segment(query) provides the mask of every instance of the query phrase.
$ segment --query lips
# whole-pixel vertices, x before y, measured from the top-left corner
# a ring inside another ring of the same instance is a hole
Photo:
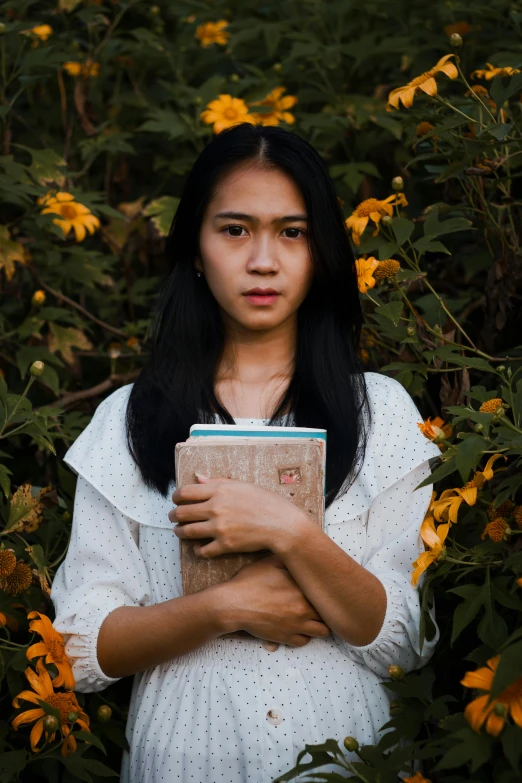
[[[245,292],[244,296],[251,305],[258,306],[270,305],[275,302],[280,294],[274,289],[256,287]]]

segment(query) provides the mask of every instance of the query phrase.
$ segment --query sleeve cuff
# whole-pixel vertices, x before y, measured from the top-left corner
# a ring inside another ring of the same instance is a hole
[[[70,634],[65,645],[65,651],[71,662],[73,674],[76,680],[75,690],[82,692],[100,691],[122,678],[118,677],[114,678],[110,677],[103,672],[99,664],[97,654],[97,643],[100,627],[107,616],[115,609],[124,604],[118,604],[114,606],[105,605],[91,611],[81,624],[81,633]]]

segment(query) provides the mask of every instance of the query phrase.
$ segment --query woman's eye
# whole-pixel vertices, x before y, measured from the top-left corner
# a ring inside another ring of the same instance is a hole
[[[245,227],[238,225],[232,225],[224,227],[223,232],[229,231],[233,231],[239,229],[239,232]],[[307,234],[303,229],[295,227],[294,228],[290,227],[283,230],[286,231],[294,232],[298,232],[303,235]],[[234,234],[230,234],[230,236],[240,237],[241,233],[236,233]],[[296,236],[291,236],[287,238],[295,239],[298,238],[299,234]]]

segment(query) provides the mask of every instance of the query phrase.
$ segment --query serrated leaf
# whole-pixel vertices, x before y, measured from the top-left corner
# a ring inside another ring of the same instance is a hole
[[[376,313],[377,313],[389,319],[396,326],[398,325],[404,306],[402,301],[392,301],[379,307]]]
[[[48,341],[48,345],[49,351],[53,353],[60,352],[64,360],[69,364],[74,364],[74,355],[72,351],[73,346],[85,350],[89,350],[93,348],[93,344],[81,330],[73,327],[64,327],[60,326],[54,322],[49,322],[49,329],[50,333]]]
[[[159,109],[153,109],[149,114],[149,119],[142,124],[137,130],[141,132],[163,133],[171,140],[177,139],[185,133],[187,129],[181,119],[180,115],[171,110]]]
[[[446,247],[443,243],[428,236],[425,236],[420,238],[413,243],[413,247],[422,253],[429,252],[442,252],[446,254],[451,255],[451,253]]]
[[[6,278],[9,282],[13,277],[15,273],[15,264],[25,265],[24,247],[19,243],[11,239],[8,227],[4,225],[0,225],[0,269],[3,269]]]

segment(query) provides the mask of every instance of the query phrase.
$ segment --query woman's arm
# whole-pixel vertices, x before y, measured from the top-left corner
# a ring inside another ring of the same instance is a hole
[[[382,674],[390,663],[398,663],[406,669],[419,662],[418,637],[420,610],[418,592],[411,584],[412,563],[423,549],[418,532],[431,498],[431,485],[415,490],[416,486],[431,473],[426,460],[376,498],[368,512],[367,546],[361,566],[319,529],[310,527],[308,536],[294,539],[291,527],[287,536],[279,538],[274,548],[306,596],[332,631],[344,640],[355,655]],[[428,655],[431,643],[425,648]]]

